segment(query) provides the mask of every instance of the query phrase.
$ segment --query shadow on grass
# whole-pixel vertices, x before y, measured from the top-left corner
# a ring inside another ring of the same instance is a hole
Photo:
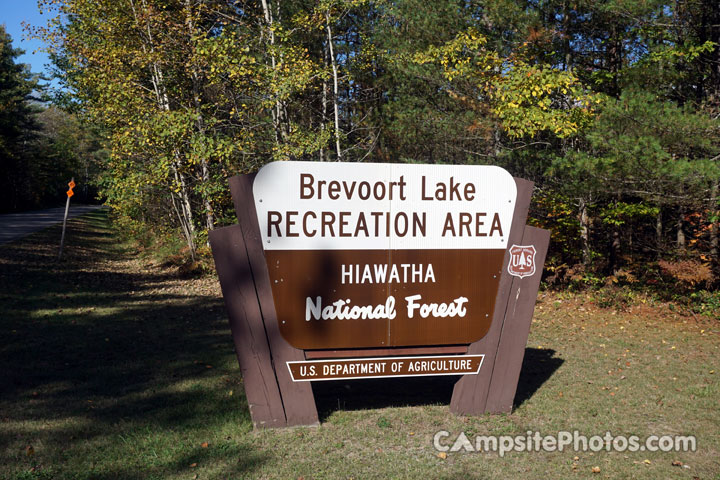
[[[131,255],[118,246],[112,231],[107,226],[106,212],[98,211],[70,222],[64,259],[56,261],[60,228],[54,227],[0,248],[0,390],[0,452],[16,452],[0,458],[0,477],[11,478],[3,469],[18,463],[28,467],[42,461],[44,468],[64,478],[158,478],[189,469],[189,465],[219,462],[229,465],[227,474],[247,474],[266,460],[248,446],[226,439],[208,448],[199,448],[202,439],[229,425],[246,432],[252,428],[244,395],[228,396],[228,391],[242,391],[222,301],[217,295],[181,289],[174,275],[162,270],[135,271],[123,265]],[[84,451],[88,458],[72,458],[78,470],[63,470],[57,462]],[[142,445],[158,444],[155,458],[140,462]],[[23,451],[28,444],[43,445],[33,459],[26,458]]]
[[[340,410],[356,410],[411,406],[434,405],[450,405],[454,385],[461,376],[438,376],[432,377],[314,382],[312,387],[321,421],[325,421],[333,412]],[[546,349],[526,348],[522,368],[514,401],[514,409],[531,397],[554,373],[565,361],[554,357],[555,350]]]
[[[534,394],[560,367],[565,361],[560,358],[554,357],[556,351],[551,349],[526,348],[513,407],[516,408],[531,398]]]
[[[355,380],[351,381],[331,381],[313,382],[312,386],[321,422],[326,420],[336,410],[358,410],[396,407],[449,404],[451,398],[454,385],[461,376],[435,376],[412,378]]]

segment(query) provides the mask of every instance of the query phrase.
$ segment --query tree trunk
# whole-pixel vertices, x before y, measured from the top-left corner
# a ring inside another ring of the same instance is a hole
[[[680,253],[685,253],[686,249],[686,237],[683,228],[685,208],[681,206],[678,215],[676,225],[676,241],[677,247]]]
[[[196,125],[199,133],[204,137],[206,136],[206,127],[200,101],[200,83],[197,65],[193,64],[191,68],[193,103],[197,116]],[[214,230],[214,215],[212,205],[209,196],[203,192],[203,202],[205,210],[206,226],[208,232]],[[188,38],[190,42],[193,37],[194,33],[194,23],[192,17],[191,4],[190,0],[185,0],[186,16],[186,24],[188,28]],[[210,173],[207,159],[203,156],[200,160],[201,172],[201,181],[203,185],[209,184],[210,178]]]
[[[663,231],[662,208],[658,206],[658,212],[656,215],[656,223],[655,227],[656,241],[656,252],[657,258],[660,258],[662,255],[664,247],[663,236]]]
[[[173,175],[177,191],[171,190],[172,202],[178,216],[179,222],[190,251],[191,259],[196,260],[195,230],[188,186],[184,176],[181,171],[182,164],[180,152],[174,148],[173,153],[173,160],[170,164],[170,170]],[[156,61],[149,66],[151,83],[153,86],[158,108],[163,111],[170,111],[171,107],[162,70]],[[140,24],[134,1],[130,0],[130,5],[133,12],[135,22],[140,29],[144,29],[147,38],[141,47],[144,53],[154,54],[154,42],[149,22],[145,22],[144,27]],[[146,2],[142,0],[143,9],[147,9]],[[176,196],[181,208],[177,206],[175,197]]]
[[[585,266],[589,266],[590,262],[589,231],[589,217],[587,211],[587,206],[584,199],[580,199],[579,204],[579,212],[580,232],[582,247],[582,261]]]
[[[563,40],[565,71],[571,71],[571,52],[570,31],[569,33],[570,25],[570,11],[569,2],[565,1],[563,5]]]
[[[329,12],[326,12],[326,17],[327,37],[329,52],[333,73],[333,89],[334,93],[333,98],[335,129],[335,141],[337,160],[342,161],[342,153],[340,145],[339,111],[338,98],[338,70],[334,52]]]
[[[615,275],[620,268],[621,252],[621,239],[619,229],[616,227],[614,227],[612,233],[611,253],[610,257],[609,272],[610,274]]]
[[[610,37],[608,40],[609,44],[608,57],[609,69],[612,76],[611,85],[611,95],[616,98],[620,97],[619,77],[619,73],[622,66],[622,40],[620,39],[617,26],[613,25],[611,28]]]
[[[275,99],[275,104],[271,112],[273,121],[273,125],[275,133],[276,145],[279,146],[286,141],[286,137],[283,125],[284,124],[283,117],[284,107],[279,97]],[[275,46],[275,38],[273,24],[274,24],[272,10],[268,4],[268,0],[261,0],[264,17],[268,33],[269,41],[271,48]],[[273,75],[277,75],[277,70],[275,53],[273,52],[270,56],[271,67]]]
[[[698,34],[698,43],[701,44],[710,41],[714,43],[714,48],[707,52],[703,52],[700,57],[702,62],[709,66],[710,74],[706,76],[706,80],[700,83],[700,88],[698,88],[698,102],[706,100],[709,105],[716,108],[720,105],[720,3],[716,0],[705,0],[700,3],[699,7],[703,13],[697,23],[696,30]]]
[[[711,215],[710,242],[710,253],[715,270],[720,271],[720,220],[717,216],[720,216],[720,210],[718,207],[718,202],[719,186],[717,181],[713,181],[711,189],[710,209]]]
[[[320,128],[321,130],[321,135],[323,135],[325,131],[327,119],[327,105],[328,107],[327,98],[327,82],[325,78],[323,78],[322,85],[322,119]],[[326,44],[323,48],[323,62],[329,62],[329,54],[328,49]],[[325,143],[320,148],[320,160],[321,162],[326,160],[325,151]]]

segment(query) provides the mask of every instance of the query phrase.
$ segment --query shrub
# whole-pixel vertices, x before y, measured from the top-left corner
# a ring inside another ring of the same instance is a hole
[[[686,288],[692,288],[704,284],[708,285],[713,281],[713,276],[711,268],[709,264],[704,263],[694,260],[687,260],[673,261],[659,260],[658,264],[663,275]]]
[[[618,311],[625,311],[635,303],[636,295],[629,287],[620,287],[613,285],[608,285],[596,291],[593,296],[595,303],[602,308],[612,308]]]

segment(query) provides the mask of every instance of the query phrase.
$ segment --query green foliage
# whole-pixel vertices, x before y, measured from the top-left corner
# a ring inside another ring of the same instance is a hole
[[[445,78],[450,84],[446,88],[452,94],[456,91],[452,83],[455,79],[467,80],[476,87],[473,98],[484,98],[506,133],[512,138],[533,137],[542,132],[549,131],[561,138],[577,134],[590,123],[595,105],[601,102],[600,98],[589,93],[570,72],[561,71],[548,66],[539,66],[528,63],[523,59],[524,53],[521,48],[512,58],[503,59],[495,52],[484,49],[488,39],[471,27],[440,47],[431,46],[424,52],[417,53],[412,59],[419,64],[434,62],[441,66]]]
[[[629,307],[633,306],[637,299],[637,295],[631,288],[625,287],[619,287],[615,285],[609,285],[601,288],[593,293],[593,297],[594,301],[599,307],[604,308],[613,309],[620,312],[627,311]]]
[[[720,318],[720,291],[713,291],[701,290],[697,292],[692,292],[689,296],[689,300],[688,304],[693,313],[699,314],[714,319]]]
[[[391,427],[392,425],[390,421],[385,417],[382,416],[378,418],[377,422],[377,426],[382,429],[386,429]]]
[[[30,169],[27,161],[31,154],[27,146],[33,140],[38,128],[34,114],[38,111],[30,103],[31,95],[37,84],[25,65],[16,63],[16,58],[23,52],[12,47],[12,38],[6,33],[4,25],[0,25],[0,177],[0,211],[5,211],[21,209],[27,204],[32,205],[36,200],[30,193],[35,186],[30,179]]]
[[[30,73],[26,65],[14,63],[21,50],[13,49],[11,40],[0,25],[0,211],[15,211],[60,204],[66,199],[67,182],[74,176],[77,185],[75,201],[92,202],[97,191],[91,185],[97,175],[97,164],[104,154],[97,131],[88,127],[78,116],[40,102],[41,88],[38,84],[38,77]]]
[[[226,183],[229,176],[253,171],[272,160],[330,160],[502,165],[515,175],[534,180],[538,191],[533,213],[534,223],[554,231],[547,272],[557,280],[585,286],[627,267],[637,274],[638,266],[664,257],[701,255],[720,272],[715,244],[718,234],[720,71],[716,66],[720,35],[715,27],[720,11],[715,2],[679,3],[602,1],[521,3],[508,0],[484,2],[331,0],[313,3],[268,1],[243,6],[222,0],[127,0],[43,0],[42,4],[57,6],[62,14],[43,32],[77,109],[104,133],[110,153],[98,184],[117,214],[140,224],[180,230],[192,255],[213,226],[235,221]]]
[[[601,102],[601,97],[590,94],[571,73],[550,68],[544,68],[519,62],[494,82],[492,96],[495,101],[494,112],[500,120],[503,127],[511,138],[532,137],[543,131],[548,131],[560,138],[576,135],[591,123],[595,106]]]
[[[615,202],[603,208],[598,215],[604,223],[615,226],[621,226],[627,223],[628,220],[646,217],[654,217],[659,213],[659,208],[642,203],[635,203]]]
[[[534,193],[528,224],[551,231],[551,242],[553,250],[546,260],[546,271],[555,274],[558,270],[580,262],[579,253],[580,249],[579,236],[580,225],[577,216],[577,209],[572,199],[558,194],[554,191],[542,190]]]
[[[606,102],[598,115],[598,119],[587,133],[587,149],[556,158],[549,173],[576,180],[579,184],[571,186],[577,190],[606,191],[612,185],[611,193],[628,194],[643,197],[658,203],[667,200],[667,194],[672,192],[678,195],[689,196],[702,189],[709,189],[710,184],[720,177],[718,163],[710,159],[720,150],[715,134],[719,126],[717,121],[674,105],[670,102],[658,101],[652,94],[636,91],[630,91],[622,94],[619,100]]]

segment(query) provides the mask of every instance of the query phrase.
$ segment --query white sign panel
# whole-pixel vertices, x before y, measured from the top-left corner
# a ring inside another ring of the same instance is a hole
[[[260,229],[265,250],[357,250],[506,249],[515,205],[517,189],[513,177],[501,167],[491,166],[297,162],[275,162],[262,167],[254,182],[253,191]]]

